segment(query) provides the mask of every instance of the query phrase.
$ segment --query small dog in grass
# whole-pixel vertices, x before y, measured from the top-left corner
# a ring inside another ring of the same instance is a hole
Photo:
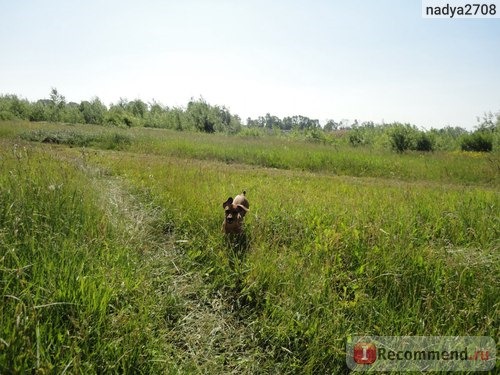
[[[236,198],[229,197],[226,202],[223,203],[223,207],[225,212],[225,218],[222,226],[222,230],[227,234],[241,234],[243,229],[243,220],[245,215],[249,209],[249,203],[245,196],[247,192],[243,191],[243,193],[234,197]]]

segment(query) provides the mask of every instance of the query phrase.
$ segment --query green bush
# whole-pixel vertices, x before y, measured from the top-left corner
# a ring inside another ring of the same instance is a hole
[[[390,140],[392,148],[395,152],[401,153],[408,150],[412,148],[413,142],[413,138],[415,130],[411,126],[407,124],[406,125],[398,124],[393,129],[390,134]]]
[[[462,139],[461,146],[462,151],[490,152],[493,150],[493,142],[491,134],[481,131],[477,131],[472,134],[466,136]]]
[[[433,140],[428,134],[424,132],[420,132],[420,133],[417,137],[415,146],[415,150],[418,151],[426,151],[426,152],[435,150],[434,149],[434,144]]]
[[[349,135],[349,142],[352,146],[356,147],[357,146],[362,145],[366,142],[365,141],[361,133],[362,132],[356,131],[358,130],[353,130]]]
[[[73,131],[59,131],[38,130],[24,133],[19,136],[25,140],[43,143],[62,144],[78,147],[95,147],[110,150],[122,150],[128,147],[132,142],[131,137],[125,134],[115,132],[117,133],[104,132],[96,134],[90,134],[83,132]]]
[[[398,153],[402,153],[408,150],[419,151],[424,151],[426,152],[434,150],[434,139],[426,132],[418,130],[416,127],[408,124],[396,124],[389,133],[389,137],[392,149]]]
[[[11,112],[7,111],[3,110],[5,111],[0,111],[0,120],[6,121],[9,120],[14,120],[15,118],[15,117]]]

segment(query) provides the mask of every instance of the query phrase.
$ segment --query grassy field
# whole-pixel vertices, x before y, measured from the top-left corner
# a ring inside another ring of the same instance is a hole
[[[345,342],[352,335],[465,335],[498,337],[500,322],[500,252],[499,248],[500,162],[499,154],[443,153],[401,155],[369,149],[317,143],[283,137],[248,137],[198,134],[150,129],[129,129],[8,122],[0,123],[0,264],[1,284],[0,372],[117,373],[346,373]],[[246,218],[246,241],[226,242],[221,232],[222,202],[246,189],[251,209]]]

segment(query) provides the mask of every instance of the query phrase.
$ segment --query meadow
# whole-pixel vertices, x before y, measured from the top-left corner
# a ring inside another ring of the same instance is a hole
[[[354,335],[462,335],[498,337],[500,324],[499,251],[500,157],[498,153],[437,152],[400,154],[363,147],[356,148],[282,136],[252,136],[194,133],[165,130],[1,121],[0,126],[0,288],[2,296],[0,338],[0,372],[109,373],[346,373],[345,344]],[[227,241],[220,230],[223,218],[222,202],[245,189],[250,202],[245,241]]]

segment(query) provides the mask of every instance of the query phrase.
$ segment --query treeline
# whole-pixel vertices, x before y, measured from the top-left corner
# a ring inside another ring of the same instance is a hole
[[[46,121],[55,122],[120,126],[130,127],[136,126],[166,128],[178,130],[187,130],[209,132],[238,132],[241,128],[241,121],[239,117],[233,115],[224,107],[210,105],[202,99],[190,101],[186,108],[175,107],[171,108],[156,102],[146,103],[139,99],[130,101],[121,98],[116,104],[112,104],[108,107],[97,97],[80,103],[66,102],[65,97],[56,90],[52,88],[49,99],[43,99],[33,102],[19,98],[15,95],[0,95],[0,120],[10,120],[19,119],[33,121]]]
[[[172,129],[181,131],[220,132],[257,136],[272,133],[301,137],[311,141],[329,143],[345,143],[355,147],[391,148],[397,152],[404,152],[408,150],[424,151],[461,149],[465,151],[491,151],[500,147],[500,114],[486,113],[478,122],[475,130],[471,132],[459,127],[446,127],[442,129],[420,130],[415,125],[398,123],[384,124],[376,124],[370,121],[361,123],[355,120],[352,124],[345,120],[340,122],[330,120],[322,127],[319,120],[301,116],[289,116],[282,118],[267,114],[256,119],[248,118],[244,125],[239,116],[231,114],[227,107],[208,104],[203,98],[193,99],[184,107],[169,107],[156,102],[146,103],[139,99],[130,101],[122,99],[108,107],[97,97],[78,103],[68,101],[53,87],[48,98],[32,102],[14,95],[0,95],[0,120],[19,120],[60,122],[74,124],[91,124],[130,127],[148,127]]]

